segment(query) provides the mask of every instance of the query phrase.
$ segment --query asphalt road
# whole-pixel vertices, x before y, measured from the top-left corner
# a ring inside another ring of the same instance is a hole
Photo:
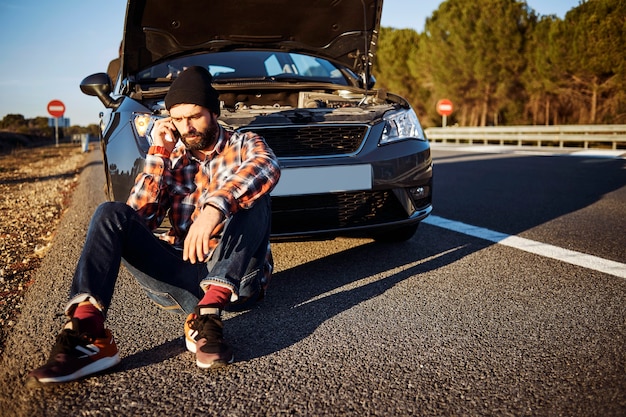
[[[97,152],[91,154],[71,207],[25,301],[22,314],[0,364],[0,415],[7,416],[288,416],[626,416],[626,282],[619,272],[626,262],[626,159],[487,153],[437,146],[435,150],[435,217],[523,238],[537,253],[497,243],[429,223],[422,224],[415,238],[401,245],[376,244],[368,240],[338,239],[334,241],[274,244],[277,269],[267,299],[249,312],[225,315],[225,334],[234,346],[237,362],[226,369],[210,372],[198,370],[182,339],[183,318],[160,311],[142,294],[126,271],[122,271],[108,320],[121,350],[122,363],[109,373],[66,384],[42,387],[23,384],[27,371],[43,362],[64,320],[61,314],[91,212],[102,199],[102,168]],[[571,262],[584,253],[617,266],[615,274]],[[565,258],[544,256],[543,249],[555,247],[570,250]]]

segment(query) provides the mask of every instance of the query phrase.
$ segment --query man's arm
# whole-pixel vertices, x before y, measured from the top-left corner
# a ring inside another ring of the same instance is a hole
[[[149,227],[154,230],[160,225],[166,214],[168,203],[163,178],[170,165],[169,156],[177,143],[173,140],[173,125],[170,118],[157,120],[152,131],[153,145],[149,148],[145,162],[144,171],[136,177],[135,184],[131,190],[127,204],[136,210],[144,219]]]

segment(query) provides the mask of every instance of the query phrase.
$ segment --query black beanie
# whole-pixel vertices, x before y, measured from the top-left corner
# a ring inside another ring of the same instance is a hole
[[[211,83],[213,77],[208,70],[199,66],[192,66],[183,71],[173,82],[165,98],[165,106],[168,111],[175,105],[180,104],[195,104],[206,108],[219,116],[220,112],[219,94],[213,87]]]

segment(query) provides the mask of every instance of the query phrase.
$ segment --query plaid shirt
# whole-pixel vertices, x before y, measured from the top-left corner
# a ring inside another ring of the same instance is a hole
[[[194,220],[205,206],[210,205],[222,211],[226,219],[239,210],[251,207],[258,198],[271,191],[279,180],[280,170],[277,160],[273,152],[261,137],[253,133],[236,133],[220,128],[220,135],[213,151],[204,161],[200,161],[182,146],[174,149],[170,155],[163,147],[154,146],[150,147],[145,163],[144,172],[138,175],[127,202],[134,209],[144,218],[148,226],[153,230],[159,226],[168,212],[171,225],[169,232],[161,237],[177,247],[181,247],[189,229]],[[219,241],[225,223],[222,223],[216,231],[216,235],[211,241],[211,250],[215,247]]]

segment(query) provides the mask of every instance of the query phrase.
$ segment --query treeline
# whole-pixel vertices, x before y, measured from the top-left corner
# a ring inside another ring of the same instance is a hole
[[[374,67],[378,86],[406,97],[415,108],[425,126],[441,125],[441,118],[436,111],[436,102],[445,97],[453,102],[455,110],[447,122],[464,126],[512,125],[603,124],[626,123],[626,0],[583,0],[562,19],[552,16],[540,16],[523,1],[511,0],[447,0],[427,19],[423,34],[410,29],[381,28]]]
[[[31,136],[55,138],[55,132],[54,127],[48,126],[48,117],[36,117],[32,119],[26,119],[22,114],[9,114],[0,119],[0,131],[8,132]],[[60,137],[69,136],[75,133],[90,133],[97,137],[98,135],[98,127],[95,123],[86,127],[74,126],[59,129]]]

